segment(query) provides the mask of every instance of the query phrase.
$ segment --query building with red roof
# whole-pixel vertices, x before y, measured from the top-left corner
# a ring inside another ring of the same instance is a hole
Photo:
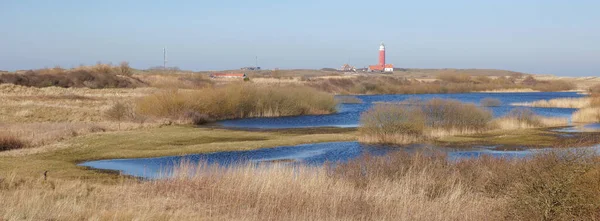
[[[386,64],[385,61],[385,46],[382,42],[379,49],[379,63],[376,65],[370,65],[368,69],[368,71],[391,72],[393,72],[394,67],[393,64]]]

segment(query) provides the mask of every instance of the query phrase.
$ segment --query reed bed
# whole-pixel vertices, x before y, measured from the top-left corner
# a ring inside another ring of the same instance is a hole
[[[574,122],[581,123],[596,123],[600,122],[600,108],[594,107],[596,108],[584,108],[577,111],[573,113],[572,117],[572,121]]]
[[[255,117],[272,117],[317,114],[328,114],[336,111],[336,103],[333,95],[305,87],[297,86],[264,86],[243,83],[241,84],[230,84],[225,86],[183,91],[175,90],[169,90],[150,95],[139,100],[136,104],[136,110],[138,114],[154,117],[177,119],[184,121],[191,121],[198,124],[216,120]]]
[[[429,139],[455,135],[477,133],[488,130],[488,124],[492,119],[492,115],[490,111],[474,105],[465,103],[455,100],[432,99],[428,101],[409,101],[399,104],[378,104],[366,112],[361,115],[361,125],[359,129],[359,141],[369,143],[384,143],[405,144],[418,142]]]
[[[583,98],[561,98],[546,100],[542,100],[531,102],[512,103],[511,105],[516,106],[534,107],[551,108],[585,108],[591,106],[591,98],[585,97]]]
[[[490,111],[484,108],[454,100],[433,99],[428,101],[408,100],[395,104],[379,103],[361,115],[358,141],[367,143],[407,144],[428,141],[434,139],[451,136],[482,133],[494,130],[508,130],[534,128],[565,126],[569,124],[569,118],[561,118],[543,117],[526,108],[516,108],[512,110],[505,116],[497,119],[493,119]]]
[[[498,128],[503,130],[522,129],[533,128],[550,127],[565,126],[569,124],[569,119],[565,118],[560,118],[544,117],[537,115],[529,109],[525,108],[514,108],[505,116],[501,118],[494,120],[493,124]]]

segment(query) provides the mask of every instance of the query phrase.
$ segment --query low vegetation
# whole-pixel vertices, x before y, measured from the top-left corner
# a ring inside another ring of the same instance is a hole
[[[590,107],[600,107],[600,93],[596,94],[592,94],[590,98]]]
[[[25,142],[15,136],[5,132],[0,132],[0,151],[4,151],[16,149],[20,149],[26,147]]]
[[[136,104],[137,114],[155,117],[168,118],[183,121],[189,121],[198,123],[215,120],[252,117],[267,117],[290,116],[312,114],[328,114],[336,111],[336,104],[333,95],[317,91],[311,88],[296,86],[287,87],[275,86],[260,86],[253,84],[231,84],[221,87],[214,87],[197,90],[186,91],[170,90],[154,94],[140,99]]]
[[[569,124],[569,119],[544,117],[535,114],[531,110],[523,108],[516,108],[510,111],[506,116],[493,120],[491,112],[486,109],[470,103],[464,103],[454,100],[433,99],[428,101],[410,100],[395,104],[378,104],[361,115],[361,125],[359,129],[359,141],[367,143],[407,144],[432,140],[450,136],[481,133],[493,130],[508,130],[565,126]]]
[[[592,153],[570,151],[557,153],[551,152],[524,159],[513,160],[484,157],[454,162],[440,154],[395,152],[384,157],[364,157],[332,168],[274,165],[267,166],[241,165],[227,168],[202,164],[196,166],[185,162],[176,170],[180,175],[171,179],[140,182],[123,179],[115,184],[94,183],[81,179],[67,180],[52,178],[51,172],[48,180],[28,178],[12,175],[0,177],[0,218],[8,220],[19,219],[30,219],[77,220],[93,218],[102,219],[133,219],[150,220],[165,219],[188,220],[204,219],[249,220],[450,220],[595,220],[600,214],[600,189],[597,184],[600,177],[600,159]]]
[[[527,83],[519,83],[519,77],[507,77],[503,76],[499,77],[477,76],[476,77],[458,73],[446,73],[438,76],[437,80],[431,81],[424,81],[402,77],[384,76],[364,76],[340,78],[323,78],[307,79],[306,84],[317,89],[329,92],[341,94],[415,94],[438,93],[463,93],[483,91],[504,91],[509,90],[519,91],[523,90],[544,91],[561,91],[574,89],[575,85],[563,80],[539,81],[533,78]]]
[[[600,108],[596,107],[592,108],[585,108],[575,111],[572,116],[572,121],[578,123],[600,123]]]
[[[588,91],[590,94],[595,94],[600,95],[600,84],[597,84],[592,86],[588,89]]]
[[[201,74],[190,72],[186,72],[180,71],[175,73],[171,73],[167,71],[148,71],[140,73],[134,76],[139,79],[145,83],[150,87],[165,89],[196,89],[210,87],[216,84],[208,76],[208,74]]]
[[[510,105],[517,106],[535,107],[548,108],[585,108],[591,106],[591,99],[587,97],[581,98],[561,98],[546,100],[542,100],[530,102],[513,103]]]
[[[359,104],[363,103],[363,100],[355,96],[350,96],[344,95],[346,96],[337,96],[336,99],[337,102],[343,104]]]
[[[538,80],[531,76],[527,76],[521,83],[523,85],[538,91],[548,92],[555,91],[563,91],[572,90],[576,88],[576,85],[568,81],[564,80],[548,80],[546,81]]]
[[[7,83],[18,85],[36,87],[61,87],[68,88],[72,87],[103,88],[132,88],[146,85],[138,79],[132,77],[132,70],[126,61],[118,66],[113,66],[109,64],[98,64],[94,66],[82,66],[68,70],[58,67],[49,69],[31,70],[24,73],[10,73],[0,74],[0,84]]]
[[[578,123],[600,123],[600,91],[597,89],[600,89],[600,85],[595,85],[589,89],[590,96],[586,98],[588,102],[586,106],[582,106],[580,109],[573,113],[572,117],[572,121]]]
[[[552,127],[565,126],[569,124],[569,119],[565,118],[560,118],[544,117],[537,115],[529,109],[525,108],[514,108],[505,116],[495,120],[491,123],[493,128],[504,130],[509,130],[522,129],[533,128]]]
[[[492,119],[492,115],[490,111],[479,107],[473,104],[464,103],[454,100],[433,99],[428,101],[412,101],[407,104],[378,104],[374,107],[361,115],[359,141],[370,143],[385,143],[404,144],[417,142],[433,138],[461,134],[478,133],[488,129],[488,124]]]
[[[491,98],[485,98],[480,101],[480,105],[484,107],[497,107],[502,105],[502,103],[499,99]]]

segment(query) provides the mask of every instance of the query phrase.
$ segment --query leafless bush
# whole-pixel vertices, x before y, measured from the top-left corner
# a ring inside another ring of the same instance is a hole
[[[9,134],[5,132],[1,132],[0,135],[0,151],[4,151],[23,148],[26,146],[25,142],[13,135]]]
[[[124,61],[122,62],[121,62],[118,68],[119,70],[119,74],[125,76],[131,76],[133,75],[133,71],[131,67],[130,67],[128,62]]]
[[[418,142],[428,138],[441,137],[449,135],[475,133],[481,132],[488,129],[492,116],[490,111],[476,106],[473,104],[468,104],[453,100],[433,99],[428,101],[411,101],[400,104],[379,104],[369,110],[361,115],[361,123],[359,140],[363,142],[376,143],[395,143],[402,144]]]

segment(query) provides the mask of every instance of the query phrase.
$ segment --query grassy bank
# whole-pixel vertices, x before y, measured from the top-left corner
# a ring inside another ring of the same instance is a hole
[[[587,153],[552,153],[515,161],[485,157],[456,163],[448,161],[444,156],[419,154],[409,155],[400,152],[381,158],[365,157],[330,170],[325,168],[272,166],[267,167],[241,166],[230,168],[218,168],[213,166],[185,164],[177,170],[185,174],[192,172],[193,176],[180,176],[172,179],[144,182],[122,180],[114,184],[91,183],[80,179],[74,180],[22,178],[14,175],[4,176],[0,181],[0,212],[2,219],[46,219],[69,220],[94,219],[195,220],[199,219],[284,220],[294,219],[309,220],[512,220],[593,220],[600,215],[600,188],[596,185],[600,174],[600,162],[598,157]]]
[[[179,91],[173,90],[160,92],[140,99],[136,104],[136,110],[138,114],[155,117],[178,119],[199,124],[210,121],[226,119],[254,117],[271,117],[305,115],[328,114],[336,111],[336,102],[333,95],[317,91],[311,88],[296,86],[289,87],[273,86],[269,87],[243,83],[239,84],[232,84],[222,87],[213,87],[190,91]]]
[[[5,177],[12,172],[20,176],[39,177],[45,170],[50,171],[50,176],[56,178],[74,179],[78,178],[105,181],[113,180],[117,176],[99,173],[76,166],[75,164],[82,161],[117,158],[133,158],[154,157],[223,151],[236,151],[308,143],[355,140],[354,130],[345,129],[297,129],[270,131],[235,131],[222,129],[202,128],[197,128],[189,126],[165,126],[167,127],[141,129],[125,131],[98,133],[75,137],[64,141],[41,147],[0,152],[0,176]]]

